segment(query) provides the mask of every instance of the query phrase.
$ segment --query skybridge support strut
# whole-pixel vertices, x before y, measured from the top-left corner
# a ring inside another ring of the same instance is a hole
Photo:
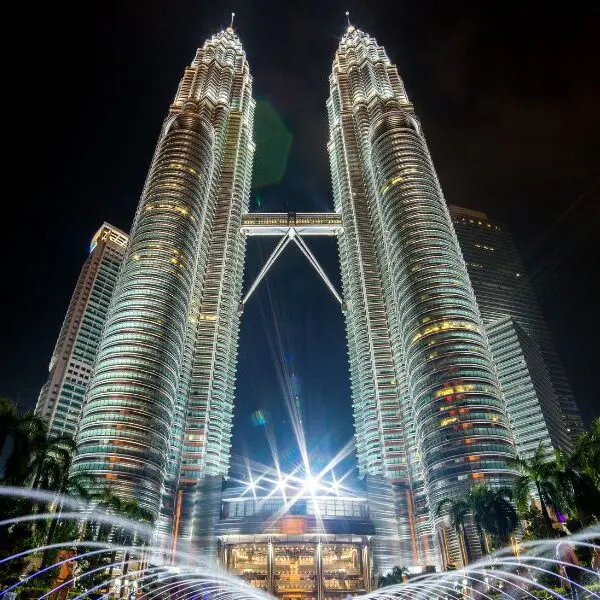
[[[315,269],[341,306],[344,307],[344,303],[342,299],[317,260],[314,256],[305,242],[300,235],[296,234],[292,235],[292,239],[307,258],[310,263]]]
[[[293,240],[303,254],[316,271],[340,305],[345,314],[347,306],[306,243],[294,227],[289,227],[282,236],[280,240],[240,303],[237,311],[241,314],[246,303],[264,277],[288,244]]]
[[[243,308],[245,304],[273,264],[291,240],[289,233],[286,233],[280,240],[272,253],[267,260],[250,288],[242,300],[238,309],[238,312],[243,312]]]

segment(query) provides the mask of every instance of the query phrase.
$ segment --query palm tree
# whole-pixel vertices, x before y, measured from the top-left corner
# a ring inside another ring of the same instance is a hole
[[[596,518],[600,517],[600,490],[596,487],[593,477],[590,476],[589,472],[578,464],[576,455],[568,457],[561,452],[556,452],[555,468],[552,474],[552,479],[556,493],[556,498],[562,512],[577,520],[583,526],[590,524]]]
[[[104,501],[107,508],[113,512],[126,519],[142,524],[146,523],[151,525],[154,521],[154,515],[149,511],[141,507],[137,501],[129,500],[123,501],[109,492],[104,494]],[[120,525],[112,528],[112,540],[115,545],[126,546],[132,546],[138,533],[130,527]],[[109,563],[110,563],[108,579],[111,581],[116,561],[117,550],[112,550]],[[123,558],[123,574],[127,573],[130,553],[127,549]]]
[[[121,506],[121,502],[120,498],[105,488],[102,492],[92,496],[92,501],[95,505],[92,513],[86,521],[85,526],[86,531],[84,535],[85,539],[94,540],[100,542],[107,542],[114,535],[115,527],[105,518],[98,520],[94,520],[94,514],[101,514],[105,517],[109,515],[118,513]],[[103,565],[107,565],[107,557],[105,553],[98,553],[86,559],[87,565],[86,570],[92,571],[99,568]],[[92,581],[98,583],[106,579],[102,571],[98,571],[95,575],[90,578],[90,586]],[[115,552],[110,553],[110,562],[114,563]],[[110,571],[112,574],[112,566]]]
[[[488,535],[494,536],[502,545],[506,545],[511,535],[519,524],[518,516],[511,502],[512,498],[512,491],[508,488],[492,489],[484,485],[477,485],[470,489],[466,495],[455,500],[445,499],[440,502],[436,510],[436,516],[440,518],[447,506],[451,526],[458,534],[464,548],[466,562],[470,562],[473,557],[465,527],[465,520],[470,514],[475,524],[482,546],[482,552],[485,554],[489,553]]]
[[[32,489],[41,489],[60,493],[67,485],[69,471],[75,451],[75,443],[72,437],[63,436],[52,438],[43,437],[37,440],[33,446],[30,461],[30,470],[31,474],[28,479]],[[37,535],[46,541],[49,536],[53,536],[56,525],[56,519],[53,519],[49,524],[45,521],[38,521],[35,526]],[[34,500],[31,506],[31,513],[36,514],[45,503]],[[55,503],[51,502],[51,506]]]
[[[45,423],[36,415],[32,411],[28,411],[16,419],[6,431],[12,437],[13,447],[6,459],[2,480],[4,484],[19,486],[27,485],[31,477],[31,466],[40,451],[46,445],[47,428]]]
[[[40,488],[54,491],[58,491],[65,488],[68,480],[68,474],[76,449],[76,445],[74,439],[70,436],[58,436],[60,437],[47,438],[36,447],[36,452],[33,458],[31,466],[33,475],[33,479],[31,485],[32,489]]]
[[[548,537],[554,537],[556,533],[554,529],[547,509],[548,505],[556,505],[557,492],[553,482],[555,470],[555,464],[547,460],[545,447],[541,441],[533,456],[528,459],[520,457],[506,459],[507,466],[516,468],[521,474],[515,481],[514,490],[517,508],[522,512],[526,512],[530,504],[532,486],[536,488],[541,507],[541,511],[545,524]]]
[[[48,532],[45,545],[49,546],[53,543],[63,507],[64,495],[68,495],[72,497],[77,497],[87,502],[91,497],[87,486],[91,481],[90,476],[83,474],[69,475],[68,470],[65,470],[57,490],[56,491],[59,498],[58,504],[53,503],[54,511],[56,515],[52,518]],[[40,570],[47,566],[51,550],[47,548],[43,553]]]
[[[481,530],[497,539],[502,548],[510,542],[510,536],[517,528],[519,524],[519,518],[512,503],[513,493],[510,488],[504,487],[497,489],[492,489],[482,485],[472,488],[469,495],[477,498],[474,514],[475,520]]]
[[[408,579],[409,573],[407,568],[402,566],[394,566],[392,570],[385,575],[379,575],[379,588],[394,585],[401,583],[405,583]]]
[[[127,501],[122,503],[121,508],[121,514],[130,520],[141,524],[152,525],[154,522],[154,514],[150,511],[142,507],[135,501]],[[121,540],[121,544],[125,546],[133,546],[136,542],[137,532],[129,528],[122,529],[123,534]],[[127,574],[129,569],[130,549],[126,550],[123,560],[122,574],[124,578]],[[122,599],[125,591],[125,586],[121,586],[119,594]]]
[[[470,507],[467,501],[463,498],[452,500],[448,498],[439,502],[436,508],[436,517],[442,517],[447,508],[447,513],[449,517],[451,527],[455,530],[458,535],[465,564],[471,562],[473,557],[468,538],[465,529],[465,520],[470,511]]]
[[[575,448],[573,456],[573,462],[592,479],[597,489],[600,489],[600,416],[593,420],[590,430],[579,436],[575,444]]]

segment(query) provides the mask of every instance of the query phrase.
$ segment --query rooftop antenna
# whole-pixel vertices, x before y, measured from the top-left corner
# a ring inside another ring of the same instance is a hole
[[[345,14],[347,18],[348,27],[347,31],[350,32],[354,31],[354,27],[352,25],[350,21],[349,15],[349,11],[346,11]]]
[[[233,25],[235,14],[235,12],[232,12],[231,15],[231,19],[230,24],[228,29],[231,30],[233,30]]]

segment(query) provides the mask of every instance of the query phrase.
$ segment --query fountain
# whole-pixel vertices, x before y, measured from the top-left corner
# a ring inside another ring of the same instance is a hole
[[[19,488],[0,487],[0,499],[32,509],[30,513],[0,520],[0,542],[8,548],[11,534],[30,532],[38,526],[42,532],[54,520],[59,519],[57,542],[37,544],[34,535],[30,548],[11,553],[3,548],[0,552],[0,572],[3,587],[0,596],[9,599],[19,598],[62,599],[113,598],[137,600],[175,599],[180,600],[259,600],[273,597],[227,573],[215,560],[203,559],[179,547],[176,556],[171,553],[172,543],[158,545],[152,528],[102,510],[77,498],[59,497],[52,493]],[[595,525],[568,537],[527,542],[495,552],[463,569],[413,576],[409,582],[382,588],[361,597],[376,600],[451,600],[510,600],[535,598],[552,599],[572,598],[585,599],[600,598],[600,577],[598,573],[600,558],[600,526]],[[569,546],[578,554],[580,564],[574,565],[568,561]],[[56,512],[37,512],[41,505],[58,507]],[[564,550],[557,559],[557,545],[563,542],[570,544]],[[596,557],[593,569],[589,562],[592,556]]]

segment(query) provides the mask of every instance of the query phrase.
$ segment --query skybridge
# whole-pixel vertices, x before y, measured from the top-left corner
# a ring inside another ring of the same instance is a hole
[[[241,232],[247,235],[272,236],[286,235],[293,228],[297,234],[312,236],[316,235],[335,236],[343,231],[341,213],[302,213],[291,212],[287,213],[248,213],[242,216]]]
[[[303,238],[307,236],[336,236],[343,232],[342,219],[341,213],[302,213],[290,212],[288,213],[248,213],[242,216],[241,232],[248,236],[272,236],[281,238],[270,256],[240,303],[238,310],[242,314],[245,304],[266,274],[289,243],[294,242],[319,275],[345,312],[346,306],[341,296],[335,288]]]

